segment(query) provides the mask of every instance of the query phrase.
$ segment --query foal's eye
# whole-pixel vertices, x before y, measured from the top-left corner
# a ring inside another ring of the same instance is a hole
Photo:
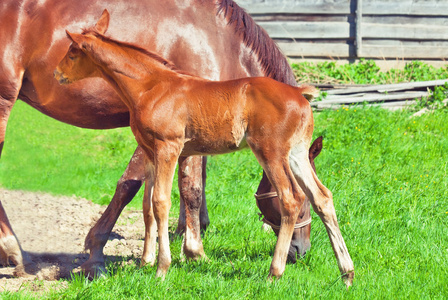
[[[68,57],[70,60],[74,60],[76,58],[73,56],[69,56]]]

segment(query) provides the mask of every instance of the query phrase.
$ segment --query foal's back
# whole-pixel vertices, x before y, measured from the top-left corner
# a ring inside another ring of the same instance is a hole
[[[312,119],[311,110],[308,100],[302,94],[308,95],[316,90],[311,87],[293,87],[265,77],[258,77],[218,82],[192,78],[184,82],[181,88],[182,92],[174,96],[185,103],[185,141],[183,155],[192,154],[216,154],[232,152],[247,146],[246,139],[248,135],[276,137],[279,133],[291,137],[303,119]],[[286,132],[285,128],[295,128]]]

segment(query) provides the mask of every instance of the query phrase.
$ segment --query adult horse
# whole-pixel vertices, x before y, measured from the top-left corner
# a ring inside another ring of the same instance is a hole
[[[135,42],[162,55],[176,64],[179,68],[208,79],[221,80],[252,76],[267,76],[291,85],[296,85],[293,74],[285,58],[267,34],[241,9],[232,0],[212,1],[172,1],[138,0],[134,1],[100,0],[96,1],[84,0],[73,1],[51,0],[1,0],[0,8],[0,151],[3,146],[7,122],[11,109],[18,98],[47,115],[63,122],[84,128],[105,129],[129,125],[129,112],[112,89],[99,79],[81,81],[69,86],[60,86],[53,78],[53,71],[69,46],[64,29],[75,31],[93,24],[104,8],[108,8],[114,21],[108,32],[118,39]],[[144,156],[141,149],[137,148],[126,170],[118,182],[116,191],[106,211],[87,236],[85,245],[90,251],[90,259],[82,265],[86,271],[92,274],[104,268],[103,248],[121,211],[133,198],[147,176],[141,163]],[[184,215],[181,207],[181,217],[186,215],[194,228],[199,228],[199,210],[203,212],[201,221],[205,227],[208,221],[203,193],[205,173],[202,159],[190,157],[179,161],[179,184],[181,196],[194,205],[187,207]],[[3,259],[13,261],[16,265],[16,274],[20,276],[25,271],[22,251],[4,211],[0,205],[0,253]],[[291,250],[303,254],[309,247],[309,224],[304,228],[296,230]],[[265,175],[256,194],[274,192]],[[309,204],[305,203],[299,215],[298,224],[309,219]],[[197,229],[191,239],[200,239],[199,229]],[[179,232],[186,222],[180,218]]]

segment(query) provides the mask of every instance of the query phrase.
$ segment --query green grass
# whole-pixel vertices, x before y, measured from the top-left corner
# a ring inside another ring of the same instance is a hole
[[[123,266],[118,262],[109,266],[110,273],[104,278],[90,282],[78,277],[69,280],[67,289],[49,291],[38,298],[93,299],[127,298],[132,299],[152,298],[157,299],[314,299],[443,299],[448,297],[448,159],[448,110],[442,109],[412,119],[411,111],[391,112],[379,109],[356,106],[315,113],[315,136],[324,135],[324,149],[316,161],[317,172],[323,183],[332,190],[341,230],[355,265],[355,284],[348,292],[343,286],[324,226],[313,212],[311,241],[312,247],[308,254],[294,265],[287,265],[283,278],[272,283],[266,280],[276,240],[274,234],[262,232],[253,195],[262,171],[249,151],[209,158],[206,190],[211,224],[203,238],[205,251],[210,260],[190,263],[182,262],[180,256],[181,239],[174,240],[171,245],[173,261],[165,281],[155,279],[155,267],[137,268],[137,258],[133,264]],[[0,164],[0,185],[6,188],[44,191],[57,194],[81,196],[99,203],[106,203],[112,195],[115,185],[132,154],[135,144],[129,129],[101,131],[85,130],[62,124],[44,116],[22,103],[17,103],[10,119],[4,151]],[[2,293],[0,297],[11,299],[36,297],[26,290],[18,293]],[[178,194],[174,187],[172,217],[178,214]],[[141,207],[141,197],[137,196],[131,205]]]
[[[0,162],[0,183],[2,187],[10,189],[20,189],[32,191],[45,191],[53,194],[68,195],[74,195],[90,199],[99,204],[105,204],[109,202],[117,182],[124,171],[137,145],[129,128],[122,128],[110,130],[94,130],[82,129],[59,122],[40,113],[19,100],[13,109],[8,124],[5,144]]]
[[[444,79],[448,78],[448,65],[440,68],[436,68],[420,61],[413,61],[407,64],[401,69],[392,69],[385,71],[381,71],[374,61],[361,59],[358,63],[348,64],[339,64],[335,61],[328,62],[328,61],[317,63],[304,62],[292,65],[296,78],[299,83],[329,84],[383,84],[418,81],[427,81],[431,80]]]

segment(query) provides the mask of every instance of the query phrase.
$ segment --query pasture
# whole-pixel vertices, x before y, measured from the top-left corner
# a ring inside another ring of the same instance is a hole
[[[312,249],[294,265],[288,264],[282,278],[271,283],[266,280],[276,240],[274,233],[262,231],[254,196],[262,172],[250,151],[209,158],[207,168],[208,173],[206,191],[211,224],[203,237],[204,249],[209,261],[185,262],[180,258],[181,239],[174,239],[171,245],[173,262],[164,282],[155,278],[156,267],[138,268],[139,259],[135,257],[130,264],[113,263],[109,265],[109,274],[103,278],[90,282],[78,276],[68,281],[66,287],[36,295],[24,285],[23,290],[17,293],[2,293],[1,297],[7,299],[27,298],[106,299],[113,298],[194,299],[270,299],[316,298],[333,299],[442,299],[448,296],[448,152],[448,109],[441,109],[416,117],[411,117],[414,112],[409,110],[393,112],[359,106],[352,106],[333,111],[315,113],[315,137],[324,136],[324,149],[315,162],[319,177],[326,186],[332,190],[340,227],[355,266],[354,286],[347,291],[342,282],[324,226],[314,212],[311,237]],[[19,101],[13,110],[8,127],[5,145],[0,163],[0,186],[4,188],[43,191],[57,195],[74,195],[86,198],[100,204],[107,204],[113,194],[115,186],[136,146],[129,128],[102,131],[86,130],[63,124],[45,116]],[[177,217],[179,203],[177,187],[172,192],[171,217]],[[133,208],[141,208],[141,191],[129,205]]]

